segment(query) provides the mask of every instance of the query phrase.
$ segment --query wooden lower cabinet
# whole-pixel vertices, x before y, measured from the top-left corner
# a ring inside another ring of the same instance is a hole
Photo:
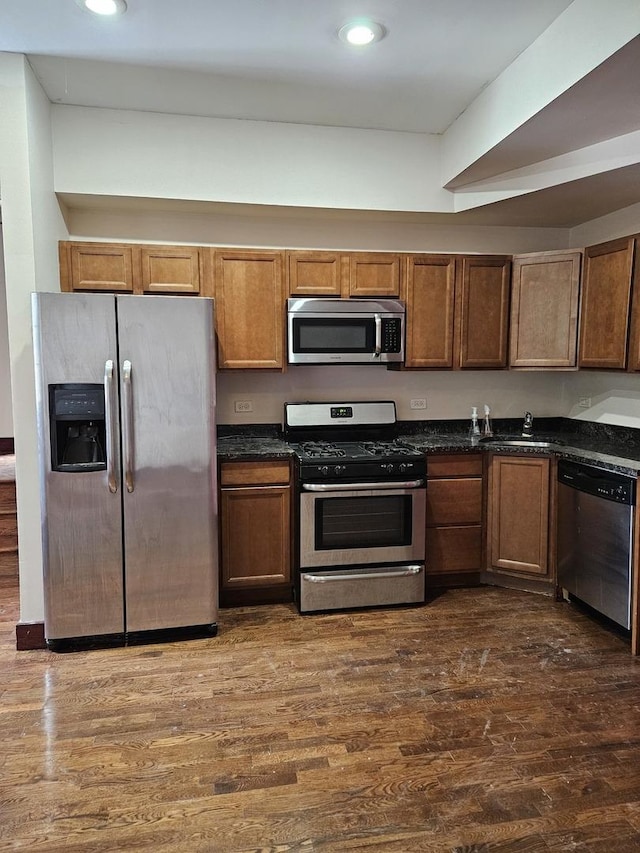
[[[553,585],[554,577],[550,531],[552,518],[552,482],[551,478],[552,462],[550,457],[494,454],[490,459],[488,475],[487,524],[487,581],[499,584],[501,576],[505,585],[514,586],[514,577],[525,581],[525,589],[537,585]]]
[[[427,583],[433,586],[464,584],[478,582],[480,577],[482,546],[482,478],[483,464],[481,454],[441,454],[427,457],[427,506],[426,565]]]
[[[220,604],[224,606],[292,600],[291,563],[291,500],[290,467],[287,461],[267,461],[263,462],[223,462],[220,473],[220,543],[221,549]]]
[[[0,486],[0,578],[5,577],[17,579],[18,573],[18,544],[15,481],[1,481]]]

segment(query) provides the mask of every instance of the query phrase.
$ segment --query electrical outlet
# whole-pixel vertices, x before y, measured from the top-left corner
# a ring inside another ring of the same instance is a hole
[[[426,399],[424,398],[416,398],[410,400],[410,408],[414,410],[425,410],[427,406]]]
[[[592,404],[592,402],[591,397],[580,397],[578,405],[582,408],[590,408]]]
[[[238,400],[234,402],[234,411],[237,413],[247,413],[253,411],[253,406],[252,401],[246,400]]]

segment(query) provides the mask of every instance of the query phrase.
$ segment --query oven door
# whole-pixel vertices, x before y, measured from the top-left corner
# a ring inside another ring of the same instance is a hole
[[[300,497],[300,568],[359,566],[425,562],[425,532],[426,490],[421,480],[408,484],[384,483],[352,486],[317,484],[304,485]]]

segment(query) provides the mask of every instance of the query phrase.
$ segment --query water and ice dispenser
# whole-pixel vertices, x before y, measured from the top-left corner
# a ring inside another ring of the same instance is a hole
[[[106,434],[104,388],[101,384],[66,383],[66,384],[49,385],[49,409],[52,470],[62,472],[83,472],[106,470]]]

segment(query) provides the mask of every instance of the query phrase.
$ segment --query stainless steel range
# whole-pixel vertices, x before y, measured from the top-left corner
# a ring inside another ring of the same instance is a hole
[[[308,612],[396,604],[422,603],[425,599],[425,568],[426,463],[422,453],[400,445],[394,438],[396,419],[395,403],[391,401],[350,403],[285,403],[285,433],[294,446],[298,460],[299,502],[298,553],[296,577],[296,601],[301,612]]]

